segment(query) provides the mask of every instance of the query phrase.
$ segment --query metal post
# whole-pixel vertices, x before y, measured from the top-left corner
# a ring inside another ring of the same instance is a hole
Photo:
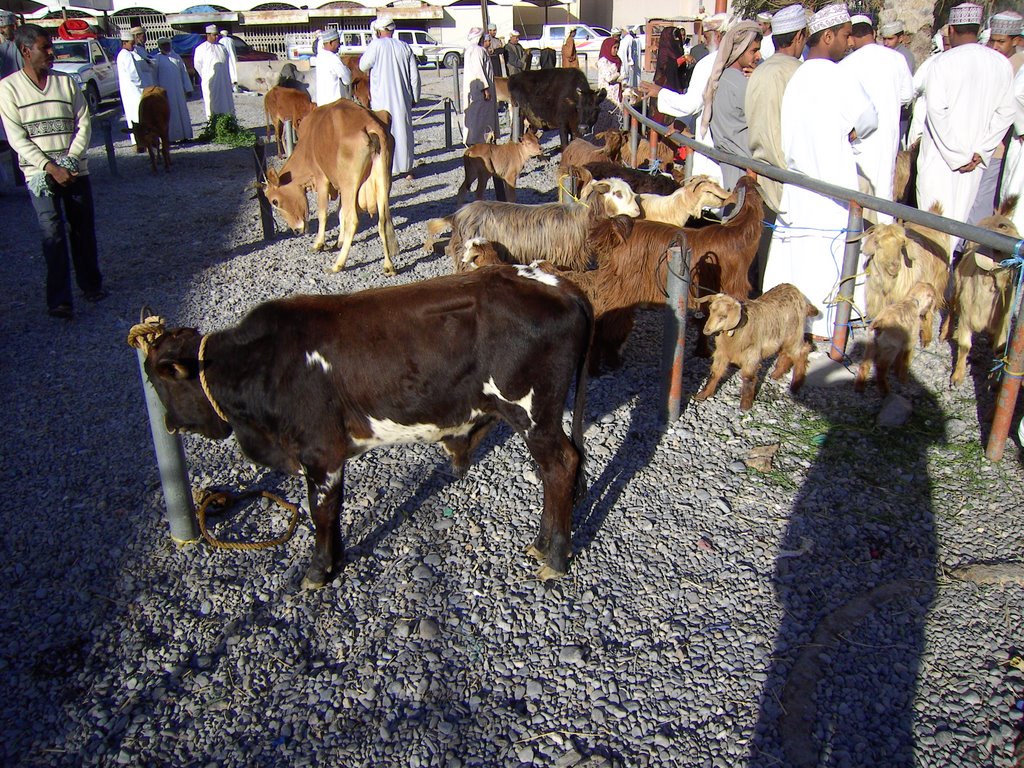
[[[180,546],[197,540],[199,536],[194,510],[184,450],[179,436],[170,434],[166,428],[164,419],[165,413],[164,407],[144,370],[145,353],[140,349],[137,353],[146,401],[150,427],[159,471],[166,509],[166,519],[170,529],[171,538]]]
[[[685,237],[681,236],[669,249],[668,271],[666,283],[668,310],[665,315],[665,326],[663,340],[663,364],[666,371],[666,414],[668,423],[679,419],[683,392],[683,377],[685,344],[690,288],[689,250],[686,246]]]
[[[639,144],[639,123],[636,118],[631,116],[630,119],[630,140],[631,161],[630,163],[631,167],[635,168],[637,164],[637,156]]]
[[[109,120],[100,121],[103,134],[109,168],[112,176],[118,177],[119,173],[117,168],[116,157],[112,133],[112,127]]]
[[[460,78],[458,66],[452,68],[453,95],[452,99],[457,113],[462,113],[461,97]]]
[[[836,315],[829,356],[833,361],[840,362],[844,359],[848,337],[855,281],[860,254],[860,246],[863,223],[863,207],[856,203],[850,201],[846,243],[841,281],[837,297]]]
[[[565,203],[567,199],[576,202],[577,191],[575,188],[575,178],[570,174],[561,177],[559,181],[559,203]]]
[[[1024,364],[1024,301],[1021,301],[1016,320],[1014,336],[1010,341],[1001,386],[997,397],[991,431],[986,449],[986,457],[993,462],[1001,461],[1012,420],[1021,383],[1021,374]]]
[[[451,98],[445,98],[443,102],[444,106],[444,117],[445,147],[450,150],[453,145],[452,110],[453,105]]]
[[[254,147],[254,158],[256,166],[256,195],[259,202],[261,220],[264,242],[274,239],[276,235],[276,228],[271,204],[267,199],[262,185],[266,178],[265,145],[257,141]]]
[[[509,113],[511,125],[510,130],[510,140],[513,142],[518,142],[522,140],[520,114],[518,105],[509,105]]]
[[[285,155],[286,159],[290,157],[294,149],[294,134],[291,120],[283,120],[283,138]]]

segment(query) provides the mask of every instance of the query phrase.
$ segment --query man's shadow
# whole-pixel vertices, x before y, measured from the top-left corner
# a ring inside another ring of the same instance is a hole
[[[781,614],[751,745],[749,767],[762,768],[841,765],[914,766],[913,703],[924,644],[924,623],[934,596],[937,546],[927,459],[928,446],[945,440],[944,415],[933,394],[913,380],[899,391],[914,404],[909,422],[897,428],[875,427],[873,418],[880,401],[872,391],[851,409],[853,395],[823,398],[820,391],[800,398],[815,411],[793,429],[791,445],[820,443],[807,477],[796,497],[779,549],[773,581]]]

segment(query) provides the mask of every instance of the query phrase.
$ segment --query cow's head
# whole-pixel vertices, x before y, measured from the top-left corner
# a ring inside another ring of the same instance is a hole
[[[226,439],[232,432],[231,426],[217,415],[202,388],[199,376],[199,347],[202,337],[195,328],[178,328],[169,330],[156,337],[148,347],[144,366],[147,374],[166,410],[165,425],[169,433],[194,432],[211,439]]]
[[[578,109],[578,120],[581,128],[588,130],[596,123],[600,113],[600,106],[606,97],[606,88],[595,91],[591,90],[589,86],[585,88],[581,86],[576,89]]]
[[[582,190],[580,194],[580,200],[591,206],[600,206],[599,210],[604,216],[609,217],[622,215],[636,218],[640,216],[640,207],[635,194],[626,182],[616,177],[588,183]]]
[[[263,185],[264,193],[276,212],[280,213],[286,224],[296,234],[305,234],[309,211],[305,188],[301,185],[292,182],[291,171],[285,171],[279,175],[275,169],[269,168],[266,175],[266,181]]]

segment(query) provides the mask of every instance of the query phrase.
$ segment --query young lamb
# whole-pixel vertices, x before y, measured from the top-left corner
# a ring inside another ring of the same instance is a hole
[[[639,202],[644,219],[683,227],[691,218],[700,219],[704,208],[722,206],[733,194],[720,186],[708,176],[700,175],[689,178],[681,188],[669,195],[661,195],[643,194],[639,195]]]
[[[463,155],[465,178],[457,193],[457,205],[461,205],[472,184],[476,181],[475,198],[482,201],[489,177],[503,181],[507,200],[515,203],[517,179],[528,158],[541,155],[543,151],[536,135],[531,131],[527,131],[519,142],[501,144],[481,143],[470,146]]]
[[[495,243],[502,257],[510,257],[514,262],[528,264],[537,260],[547,260],[561,268],[583,271],[590,268],[593,250],[588,242],[588,231],[594,222],[612,216],[621,215],[639,217],[639,208],[634,195],[626,183],[618,179],[589,183],[580,193],[581,206],[552,203],[537,205],[480,201],[470,203],[448,217],[430,220],[427,225],[428,237],[424,248],[431,250],[437,235],[451,228],[452,234],[446,250],[452,260],[456,271],[462,271],[463,244],[469,239],[480,237]]]
[[[1007,254],[997,253],[990,257],[979,252],[978,246],[972,244],[962,255],[954,270],[951,308],[943,327],[942,338],[949,338],[951,329],[957,345],[956,360],[950,380],[952,386],[960,386],[966,375],[967,360],[971,349],[973,333],[985,332],[990,336],[993,349],[998,349],[1007,342],[1013,295],[1015,270],[1000,267],[999,262],[1007,258]],[[979,226],[1019,239],[1021,236],[1011,218],[1017,199],[1013,197],[1003,202],[998,213],[979,222]]]
[[[914,346],[919,335],[922,318],[932,309],[938,298],[933,286],[924,282],[918,282],[913,286],[905,299],[887,306],[875,317],[870,326],[871,336],[868,342],[865,356],[859,367],[854,386],[858,392],[863,392],[873,364],[874,364],[876,385],[884,397],[889,395],[888,374],[890,368],[894,369],[900,382],[906,383]]]
[[[779,284],[757,299],[742,302],[724,294],[704,298],[700,302],[710,304],[708,318],[703,331],[705,335],[718,335],[708,382],[694,399],[701,402],[712,396],[730,363],[740,367],[742,378],[740,408],[747,411],[751,408],[756,394],[757,374],[762,360],[774,354],[779,354],[772,376],[778,380],[792,368],[793,374],[790,391],[796,393],[804,382],[810,345],[804,338],[805,319],[818,314],[818,309],[811,304],[796,287],[789,284]]]
[[[867,312],[869,317],[875,317],[887,306],[906,298],[912,286],[918,282],[928,282],[935,290],[938,299],[921,324],[921,343],[926,348],[932,341],[935,312],[944,308],[944,298],[949,278],[950,258],[947,235],[923,226],[896,223],[876,225],[863,237],[862,252],[867,256],[868,274],[866,286]],[[936,202],[930,211],[941,215],[941,206]]]

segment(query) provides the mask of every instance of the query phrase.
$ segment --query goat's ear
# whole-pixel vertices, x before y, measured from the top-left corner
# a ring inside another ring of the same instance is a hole
[[[634,220],[632,217],[619,215],[612,218],[614,232],[619,239],[621,243],[625,243],[629,238],[634,227]]]
[[[905,239],[901,247],[901,254],[904,260],[908,267],[912,267],[914,263],[914,259],[907,247],[907,242]]]
[[[592,191],[598,194],[605,194],[611,190],[611,184],[605,180],[600,181],[592,182]]]
[[[977,251],[975,251],[973,255],[976,265],[981,269],[988,272],[997,269],[1000,265],[992,258]]]

